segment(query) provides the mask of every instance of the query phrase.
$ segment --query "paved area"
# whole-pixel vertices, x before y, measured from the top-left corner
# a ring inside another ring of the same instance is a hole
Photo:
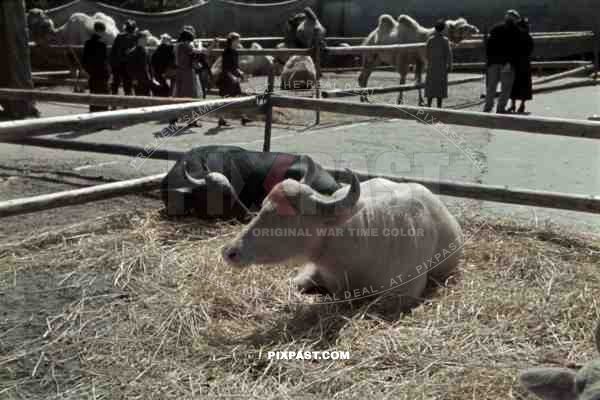
[[[371,120],[367,118],[350,116],[342,120],[323,116],[323,126],[311,127],[314,112],[293,112],[289,119],[300,122],[287,126],[278,123],[272,130],[272,151],[307,153],[326,166],[348,167],[372,172],[512,186],[522,188],[596,195],[600,194],[600,143],[587,139],[575,139],[518,132],[451,126],[450,130],[462,138],[460,146],[452,144],[439,130],[422,123],[402,120]],[[58,182],[66,177],[81,176],[90,178],[87,184],[106,179],[125,179],[169,171],[173,163],[169,161],[132,159],[128,157],[47,149],[26,146],[2,144],[0,148],[0,200],[63,190],[72,184],[51,183],[53,177]],[[155,136],[166,124],[156,122],[140,124],[119,130],[106,130],[87,134],[83,131],[51,135],[60,139],[125,144],[153,148],[184,150],[211,144],[233,144],[249,149],[262,150],[264,126],[259,120],[244,128],[233,118],[231,128],[216,130],[216,120],[209,117],[202,124],[164,142]],[[539,95],[529,106],[531,114],[585,119],[594,114],[600,114],[600,87],[587,87]],[[600,218],[589,214],[470,201],[471,206],[481,208],[481,212],[496,215],[511,215],[541,224],[547,219],[581,230],[600,233]],[[449,106],[479,101],[481,83],[474,83],[451,88]],[[103,203],[107,211],[117,206],[148,207],[161,205],[159,201],[134,196]],[[87,112],[87,106],[42,103],[40,107],[44,116]],[[64,212],[77,219],[76,211],[88,210],[95,205],[74,207],[35,215],[49,216]],[[373,84],[395,84],[397,78],[392,74],[379,73]],[[12,219],[17,227],[29,220],[34,224],[45,219],[30,216]],[[23,177],[33,171],[44,176],[46,181]],[[411,93],[404,98],[408,104],[416,104],[415,94]],[[353,78],[332,76],[342,83]],[[472,110],[479,110],[481,106],[472,106]]]

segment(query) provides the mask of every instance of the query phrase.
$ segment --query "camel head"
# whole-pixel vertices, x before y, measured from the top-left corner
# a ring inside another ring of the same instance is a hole
[[[470,24],[464,18],[460,18],[455,20],[447,20],[446,22],[448,39],[453,43],[458,43],[464,40],[468,39],[474,35],[479,33],[479,29],[475,26]]]
[[[29,29],[30,40],[34,41],[37,43],[46,43],[52,40],[52,39],[56,33],[54,23],[44,10],[35,8],[28,11],[27,16],[28,29]]]

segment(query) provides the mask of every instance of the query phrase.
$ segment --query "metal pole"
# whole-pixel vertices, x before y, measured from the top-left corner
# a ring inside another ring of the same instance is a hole
[[[271,67],[268,76],[267,91],[265,108],[266,106],[265,131],[264,135],[263,152],[270,152],[270,147],[272,124],[273,109],[272,102],[272,94],[274,90],[274,65],[275,64],[271,63]]]
[[[314,59],[316,71],[315,94],[316,99],[320,99],[321,97],[320,83],[321,75],[321,50],[320,41],[316,39],[316,30],[314,35],[315,40],[314,47]],[[320,125],[320,111],[316,109],[315,120],[315,125]]]
[[[594,44],[594,64],[595,66],[593,78],[596,82],[598,78],[598,74],[600,67],[600,60],[599,55],[600,49],[600,29],[598,25],[599,24],[597,24],[594,31],[594,38],[593,36]]]

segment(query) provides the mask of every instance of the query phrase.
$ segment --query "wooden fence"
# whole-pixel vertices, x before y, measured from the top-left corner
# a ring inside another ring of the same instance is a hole
[[[212,112],[224,107],[230,109],[251,108],[256,109],[258,105],[257,98],[251,96],[222,100],[193,102],[189,99],[139,98],[125,96],[61,94],[40,94],[34,91],[19,94],[33,99],[50,98],[68,100],[76,96],[81,103],[109,105],[147,105],[155,101],[162,105],[114,111],[17,121],[0,122],[0,141],[38,146],[72,148],[77,143],[81,150],[138,156],[145,153],[132,147],[110,148],[117,145],[71,142],[31,137],[113,123],[130,124],[165,118],[172,118],[187,112],[197,111],[201,113]],[[268,78],[268,90],[264,98],[267,117],[265,126],[264,151],[270,151],[270,139],[273,107],[313,110],[318,113],[324,111],[364,116],[416,120],[427,123],[438,129],[442,129],[443,125],[458,125],[592,139],[600,139],[600,121],[504,115],[431,108],[353,103],[319,99],[320,94],[319,85],[316,86],[316,99],[274,95],[274,78],[272,72]],[[527,190],[485,185],[390,176],[385,177],[391,180],[420,182],[439,194],[507,203],[600,213],[600,197]],[[158,188],[164,174],[128,181],[30,198],[0,202],[0,216],[13,215],[76,204]],[[353,48],[325,48],[333,54],[364,54],[383,51],[411,51],[424,47],[423,43],[390,46],[357,46]],[[284,49],[242,50],[240,54],[311,54],[318,49]],[[535,40],[561,40],[568,35],[535,36]],[[149,157],[173,157],[174,151],[153,152]],[[344,171],[328,170],[341,180],[349,178]],[[481,39],[465,41],[464,46],[481,46]],[[0,90],[0,96],[17,96],[16,91]],[[361,181],[375,176],[358,172]],[[569,36],[589,37],[588,33]],[[597,69],[598,50],[595,45]]]

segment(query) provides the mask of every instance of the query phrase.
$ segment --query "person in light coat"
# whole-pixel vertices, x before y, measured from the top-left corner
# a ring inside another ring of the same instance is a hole
[[[198,58],[206,53],[207,49],[196,49],[193,44],[196,34],[194,28],[187,25],[183,27],[174,50],[176,69],[176,75],[175,82],[173,86],[173,97],[198,98],[202,97],[202,91],[198,75],[194,68],[195,63]],[[193,122],[189,126],[201,126],[200,122]],[[172,119],[170,122],[171,125],[176,125],[177,119]]]
[[[441,20],[436,23],[434,33],[427,42],[427,58],[428,62],[426,79],[425,94],[428,100],[428,107],[432,106],[433,97],[437,99],[437,107],[442,108],[442,99],[448,98],[448,73],[452,67],[452,52],[449,40],[443,33],[446,26],[445,21]]]

